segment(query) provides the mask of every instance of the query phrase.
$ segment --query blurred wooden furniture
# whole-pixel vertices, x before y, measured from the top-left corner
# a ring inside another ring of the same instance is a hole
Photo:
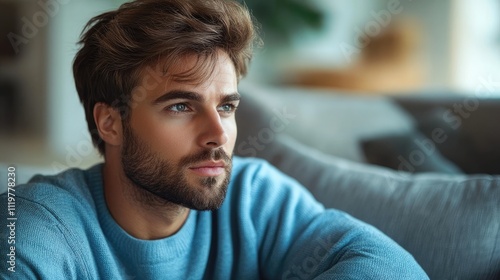
[[[425,80],[423,60],[419,57],[420,43],[419,29],[409,21],[396,21],[385,29],[377,36],[361,38],[370,42],[363,48],[359,48],[359,57],[347,67],[338,69],[326,68],[312,68],[294,69],[288,72],[283,83],[287,85],[318,88],[339,89],[351,92],[380,94],[381,93],[406,92],[421,89]]]

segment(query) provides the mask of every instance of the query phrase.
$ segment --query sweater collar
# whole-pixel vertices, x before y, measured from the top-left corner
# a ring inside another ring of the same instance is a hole
[[[166,238],[155,240],[144,240],[138,239],[130,235],[118,225],[109,212],[104,196],[102,169],[104,164],[99,164],[94,166],[87,171],[87,178],[90,189],[95,202],[99,222],[106,237],[120,256],[126,256],[129,262],[137,264],[152,264],[167,261],[170,259],[178,258],[187,253],[192,244],[195,231],[195,226],[198,214],[195,210],[191,210],[186,221],[179,231],[173,235]]]

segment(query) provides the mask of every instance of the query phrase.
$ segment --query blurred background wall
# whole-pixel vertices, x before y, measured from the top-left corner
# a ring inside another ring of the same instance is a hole
[[[353,0],[349,1],[333,0],[248,0],[245,2],[262,24],[261,31],[265,46],[258,50],[245,83],[327,88],[351,94],[377,95],[384,94],[416,94],[445,89],[463,94],[473,94],[479,88],[500,92],[500,4],[494,0]],[[55,171],[71,166],[87,166],[99,159],[92,147],[86,126],[83,110],[78,100],[72,76],[72,61],[77,49],[76,42],[85,23],[94,15],[119,6],[119,0],[0,0],[0,162],[40,165],[47,165]]]

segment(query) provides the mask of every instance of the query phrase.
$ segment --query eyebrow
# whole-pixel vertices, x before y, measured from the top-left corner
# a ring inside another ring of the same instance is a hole
[[[170,100],[179,99],[193,100],[194,101],[201,102],[205,99],[204,98],[201,94],[195,92],[178,90],[174,90],[166,93],[155,99],[152,103],[153,105],[157,105],[166,102]],[[235,92],[236,93],[225,94],[222,96],[221,101],[224,102],[237,101],[241,99],[241,97],[239,93]]]
[[[241,99],[241,95],[239,93],[235,92],[236,93],[232,93],[224,95],[223,96],[221,102],[222,100],[222,103],[234,101],[239,101]]]

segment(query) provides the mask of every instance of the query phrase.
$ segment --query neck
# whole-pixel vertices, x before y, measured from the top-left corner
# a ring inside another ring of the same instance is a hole
[[[189,213],[189,209],[173,203],[163,201],[160,203],[158,199],[152,194],[133,185],[125,175],[119,164],[113,163],[106,161],[103,172],[104,185],[104,194],[107,207],[115,221],[129,234],[138,239],[151,240],[164,238],[175,234],[182,226],[186,220]],[[146,198],[144,197],[152,198],[149,200],[139,199],[139,197]]]

